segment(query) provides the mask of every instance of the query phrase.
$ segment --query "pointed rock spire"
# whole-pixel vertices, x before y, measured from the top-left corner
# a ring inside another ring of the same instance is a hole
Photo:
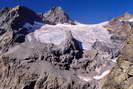
[[[48,11],[48,12],[43,14],[43,21],[48,24],[54,24],[54,25],[59,23],[64,24],[62,23],[67,23],[72,24],[73,23],[70,19],[67,13],[65,13],[63,9],[60,7],[53,7],[53,8]]]

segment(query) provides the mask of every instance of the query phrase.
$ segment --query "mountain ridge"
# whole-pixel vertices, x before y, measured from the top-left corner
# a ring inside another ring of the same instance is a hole
[[[129,64],[132,64],[132,34],[133,26],[132,15],[127,14],[116,18],[112,20],[97,24],[85,24],[77,23],[71,20],[67,14],[59,7],[52,8],[48,13],[40,15],[29,9],[22,6],[18,6],[14,8],[6,8],[0,11],[0,89],[120,89],[120,87],[124,89],[132,89],[131,82],[132,84],[132,69],[126,67],[129,67]],[[126,69],[131,71],[123,75],[122,72],[118,71],[122,65],[122,71]],[[128,83],[124,83],[124,79],[129,79]],[[108,78],[115,79],[113,80],[117,83],[115,84]],[[117,77],[114,73],[121,75]],[[119,84],[124,84],[124,88],[122,85]],[[130,78],[127,78],[127,74]],[[122,78],[121,76],[126,76]],[[125,58],[127,59],[125,62]]]

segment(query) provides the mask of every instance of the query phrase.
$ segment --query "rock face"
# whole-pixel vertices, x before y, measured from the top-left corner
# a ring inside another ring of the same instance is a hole
[[[109,75],[104,78],[101,82],[102,89],[133,89],[133,83],[132,85],[133,79],[133,73],[132,75],[133,69],[133,63],[132,59],[133,53],[132,54],[133,48],[133,42],[131,41],[133,41],[132,37],[133,39],[132,28],[132,19],[133,15],[129,14],[125,14],[122,16],[114,19],[110,22],[110,26],[108,29],[110,29],[114,30],[115,34],[119,34],[119,38],[118,39],[125,40],[124,45],[125,46],[121,49],[120,54],[118,58],[117,63],[112,70]],[[116,38],[111,37],[114,39],[116,39]],[[110,28],[111,27],[112,25],[112,28]],[[120,28],[117,28],[118,27]]]
[[[73,26],[74,22],[70,20],[69,16],[59,7],[52,8],[48,13],[44,13],[40,16],[31,10],[23,6],[18,6],[14,8],[5,8],[0,11],[0,89],[133,89],[132,83],[133,81],[133,56],[132,51],[133,47],[133,40],[132,29],[133,25],[132,19],[133,19],[132,15],[126,14],[111,21],[93,25],[87,25],[78,23]],[[123,47],[123,43],[126,45]]]
[[[17,6],[14,8],[3,8],[0,12],[0,34],[1,38],[0,39],[0,49],[4,51],[7,51],[9,47],[10,46],[15,44],[16,43],[20,43],[24,42],[25,38],[24,40],[26,34],[28,34],[28,30],[25,28],[23,28],[23,25],[26,23],[34,24],[34,21],[41,21],[40,17],[34,12],[31,10],[25,7],[21,6]]]
[[[119,58],[118,57],[117,65],[113,68],[112,72],[102,81],[104,82],[103,85],[102,89],[133,89],[133,83],[132,85],[133,81],[133,52],[132,54],[133,50],[133,35],[131,35],[125,43],[125,45],[121,52],[121,54]]]
[[[43,21],[46,23],[54,25],[60,23],[68,23],[73,24],[75,23],[71,21],[69,17],[63,10],[61,7],[54,7],[51,9],[46,13],[44,13],[42,17],[43,17]]]
[[[91,89],[95,89],[90,86],[89,83],[78,81],[80,82],[76,82],[79,80],[78,77],[75,76],[74,72],[70,71],[70,66],[74,60],[78,60],[76,58],[76,56],[80,50],[78,48],[77,50],[78,46],[77,43],[76,45],[74,39],[71,34],[72,33],[68,32],[66,41],[61,46],[65,45],[63,46],[65,47],[55,46],[51,44],[44,44],[38,43],[38,42],[33,44],[31,43],[24,43],[20,45],[16,46],[0,57],[1,69],[0,76],[1,74],[0,87],[2,89],[87,89],[85,88]]]
[[[104,26],[110,31],[110,33],[116,34],[112,36],[112,39],[116,40],[115,39],[117,40],[118,39],[122,41],[126,40],[127,37],[132,34],[132,25],[131,27],[132,22],[129,21],[132,20],[133,15],[128,14],[124,14],[124,15],[117,18],[115,18],[111,21],[110,21],[108,25]]]

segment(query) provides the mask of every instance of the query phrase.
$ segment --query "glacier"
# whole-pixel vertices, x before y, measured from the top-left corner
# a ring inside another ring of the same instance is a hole
[[[95,42],[97,41],[95,40],[99,40],[99,41],[107,44],[107,45],[111,44],[111,39],[110,41],[111,33],[110,35],[106,28],[103,27],[109,23],[107,22],[103,22],[99,24],[83,24],[79,23],[75,25],[65,24],[50,25],[46,24],[44,25],[41,24],[39,29],[38,27],[38,29],[34,31],[32,35],[30,33],[27,37],[28,40],[31,41],[33,40],[33,37],[31,36],[34,36],[34,39],[42,43],[51,43],[56,45],[60,45],[65,39],[65,31],[71,31],[74,38],[82,43],[82,48],[86,50],[91,49],[91,47],[94,43]],[[34,25],[36,26],[32,26],[32,28],[37,27],[39,26]]]

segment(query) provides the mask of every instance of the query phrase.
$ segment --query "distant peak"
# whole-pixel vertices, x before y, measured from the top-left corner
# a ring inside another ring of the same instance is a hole
[[[14,11],[22,9],[25,9],[30,10],[30,9],[24,6],[18,5],[15,7],[11,9]]]
[[[126,12],[122,15],[125,16],[133,16],[133,15],[128,12]]]
[[[17,6],[11,9],[11,11],[19,11],[19,12],[24,14],[29,13],[32,13],[37,14],[31,9],[21,5],[17,5]],[[25,13],[25,12],[26,12],[27,13]]]
[[[64,9],[59,6],[55,6],[51,8],[46,14],[55,14],[55,15],[59,14],[63,15],[68,18],[68,14],[64,12],[66,11],[62,10]]]
[[[11,8],[10,13],[16,14],[20,17],[18,18],[21,18],[22,21],[20,22],[26,22],[32,24],[34,24],[34,20],[35,21],[41,22],[42,21],[40,17],[37,13],[30,9],[24,6],[19,5],[13,8]]]
[[[55,6],[50,10],[55,10],[64,11],[60,6]]]
[[[62,23],[60,24],[67,23],[72,24],[73,23],[70,19],[70,18],[66,12],[59,6],[54,6],[56,7],[51,8],[48,12],[43,14],[43,19],[45,23],[51,24],[55,24]]]
[[[121,19],[126,19],[124,20],[128,19],[133,18],[133,15],[127,12],[125,13],[121,16],[120,15]]]
[[[12,10],[17,10],[23,7],[19,5],[15,6],[17,7],[12,8]]]

